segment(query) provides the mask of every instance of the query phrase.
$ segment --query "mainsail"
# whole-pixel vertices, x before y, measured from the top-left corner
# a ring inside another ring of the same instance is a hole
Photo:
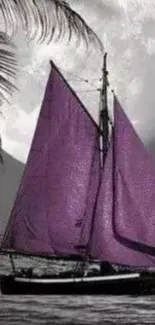
[[[18,252],[37,254],[48,254],[52,253],[65,254],[79,254],[77,246],[81,244],[81,233],[85,233],[84,239],[86,244],[88,240],[91,218],[86,222],[87,203],[89,200],[89,187],[92,186],[92,172],[96,163],[95,173],[99,173],[98,127],[89,115],[76,95],[53,63],[51,63],[52,67],[32,144],[25,169],[17,196],[3,240],[2,245],[2,249],[12,249]],[[97,190],[97,183],[95,183],[94,198]]]
[[[91,256],[98,259],[120,264],[135,266],[155,266],[155,250],[147,245],[155,246],[155,231],[154,227],[155,221],[155,171],[153,168],[151,160],[144,146],[136,134],[132,125],[123,111],[116,97],[114,97],[114,124],[111,141],[106,158],[99,193],[94,223],[90,252]]]
[[[125,114],[116,97],[114,98],[115,104],[115,131],[114,135],[115,147],[115,190],[116,194],[115,205],[115,221],[116,232],[123,237],[136,243],[141,244],[141,249],[143,249],[143,244],[148,246],[155,247],[155,168],[152,159],[150,155],[135,131],[131,123]],[[154,249],[154,256],[155,254],[155,248]]]

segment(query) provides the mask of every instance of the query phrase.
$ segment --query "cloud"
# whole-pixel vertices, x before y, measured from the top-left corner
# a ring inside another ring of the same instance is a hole
[[[111,0],[81,0],[75,1],[71,0],[70,3],[74,8],[90,25],[97,33],[102,40],[108,53],[108,65],[110,86],[114,89],[130,119],[139,121],[137,130],[142,138],[154,138],[155,111],[154,108],[155,96],[154,92],[155,76],[154,66],[155,58],[155,31],[154,27],[155,21],[155,9],[154,0],[121,0],[117,1]],[[87,108],[97,121],[98,111],[99,94],[97,90],[100,86],[99,78],[101,77],[102,58],[100,53],[92,48],[86,53],[82,45],[75,51],[75,44],[66,45],[66,42],[58,43],[53,43],[49,46],[43,45],[38,45],[32,42],[28,42],[20,31],[15,40],[17,45],[21,68],[17,84],[19,87],[20,91],[15,93],[12,99],[11,107],[4,107],[3,111],[5,116],[6,126],[2,135],[8,146],[4,148],[12,153],[16,157],[25,161],[25,156],[23,153],[23,147],[30,145],[29,134],[32,137],[35,122],[30,123],[33,112],[36,112],[35,119],[37,117],[43,96],[50,68],[48,61],[52,58],[76,91]],[[11,150],[11,141],[14,149]],[[25,119],[25,126],[22,124]],[[87,79],[89,83],[83,81]],[[111,103],[109,109],[112,110]],[[18,146],[13,145],[18,142]]]

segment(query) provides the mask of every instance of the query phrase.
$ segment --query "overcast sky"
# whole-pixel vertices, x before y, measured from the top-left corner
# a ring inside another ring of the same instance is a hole
[[[70,4],[80,13],[99,36],[104,44],[105,48],[108,53],[109,80],[112,88],[114,88],[128,115],[131,119],[139,133],[145,142],[149,143],[154,140],[155,132],[155,92],[154,90],[155,78],[155,0],[94,0],[69,0]],[[98,110],[98,92],[94,90],[100,86],[98,80],[101,75],[101,70],[102,58],[100,53],[94,49],[85,54],[82,47],[75,52],[74,45],[66,46],[59,43],[52,44],[48,47],[44,45],[37,45],[32,42],[28,44],[22,32],[16,38],[20,62],[20,73],[17,82],[21,91],[14,93],[10,107],[3,107],[5,118],[1,118],[1,128],[3,128],[3,146],[6,151],[18,159],[25,162],[40,105],[48,76],[49,68],[48,62],[51,57],[53,59],[76,90],[90,112],[96,118]],[[80,79],[89,79],[89,85]],[[88,89],[95,89],[91,92],[81,92]],[[77,75],[80,77],[78,81],[75,81]]]
[[[69,2],[73,7],[87,22],[95,31],[101,39],[108,54],[108,63],[110,87],[114,89],[125,110],[144,142],[155,152],[155,92],[154,88],[155,82],[155,0],[70,0]],[[2,131],[3,145],[3,149],[11,155],[22,162],[26,160],[39,110],[47,80],[50,67],[48,62],[51,57],[77,92],[95,119],[97,119],[98,109],[99,94],[96,89],[100,86],[99,79],[101,76],[101,70],[102,60],[101,53],[95,49],[92,49],[86,53],[81,45],[75,52],[75,46],[71,44],[67,46],[61,43],[53,44],[47,47],[46,45],[38,45],[33,42],[29,42],[25,39],[24,34],[20,31],[15,39],[19,56],[20,68],[19,76],[17,81],[20,91],[14,93],[11,103],[11,107],[4,106],[3,111],[4,117],[0,117],[0,126]],[[83,81],[89,79],[89,84]],[[5,182],[5,178],[3,174],[3,182]],[[85,92],[88,90],[94,90],[90,92]],[[6,168],[4,173],[8,173]]]

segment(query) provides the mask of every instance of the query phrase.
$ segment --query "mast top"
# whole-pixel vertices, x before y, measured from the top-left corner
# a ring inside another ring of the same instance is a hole
[[[109,84],[108,81],[107,61],[107,53],[105,53],[103,57],[102,79],[102,85],[100,95],[100,121],[101,139],[100,144],[101,162],[101,166],[103,169],[104,163],[104,162],[108,149],[109,132],[109,128],[108,121],[109,120],[108,116],[108,112],[107,93],[107,88]]]
[[[105,98],[105,102],[106,104],[107,96],[107,86],[109,85],[108,78],[107,63],[107,52],[106,52],[103,57],[103,61],[102,74],[102,80],[101,95],[101,99],[104,100]],[[106,109],[107,105],[105,106],[103,106],[102,109]]]

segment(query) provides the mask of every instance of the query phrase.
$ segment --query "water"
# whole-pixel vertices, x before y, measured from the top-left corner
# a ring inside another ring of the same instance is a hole
[[[51,325],[63,324],[68,325],[83,325],[87,324],[92,325],[107,325],[114,324],[118,325],[127,323],[127,325],[134,324],[140,325],[147,324],[155,324],[155,296],[146,297],[139,297],[135,298],[126,296],[121,297],[103,296],[92,296],[94,297],[86,296],[82,297],[78,296],[4,296],[0,294],[0,325],[22,325],[27,324],[42,325],[40,324]],[[27,267],[32,265],[40,270],[45,267],[45,262],[42,262],[38,259],[32,260],[18,258],[20,259],[15,261],[17,266],[22,266],[26,265]],[[11,269],[8,257],[0,256],[0,273],[8,273]]]
[[[42,297],[38,296],[34,297],[31,296],[27,297],[1,297],[0,325],[34,324],[38,325],[42,324],[51,325],[61,324],[72,325],[76,324],[79,325],[87,324],[91,325],[100,324],[106,325],[115,324],[128,324],[126,325],[135,324],[139,325],[142,324],[154,324],[155,322],[154,298],[139,298],[135,299],[127,297],[123,298],[103,297],[66,297],[64,298],[59,296],[51,297],[52,296]]]

